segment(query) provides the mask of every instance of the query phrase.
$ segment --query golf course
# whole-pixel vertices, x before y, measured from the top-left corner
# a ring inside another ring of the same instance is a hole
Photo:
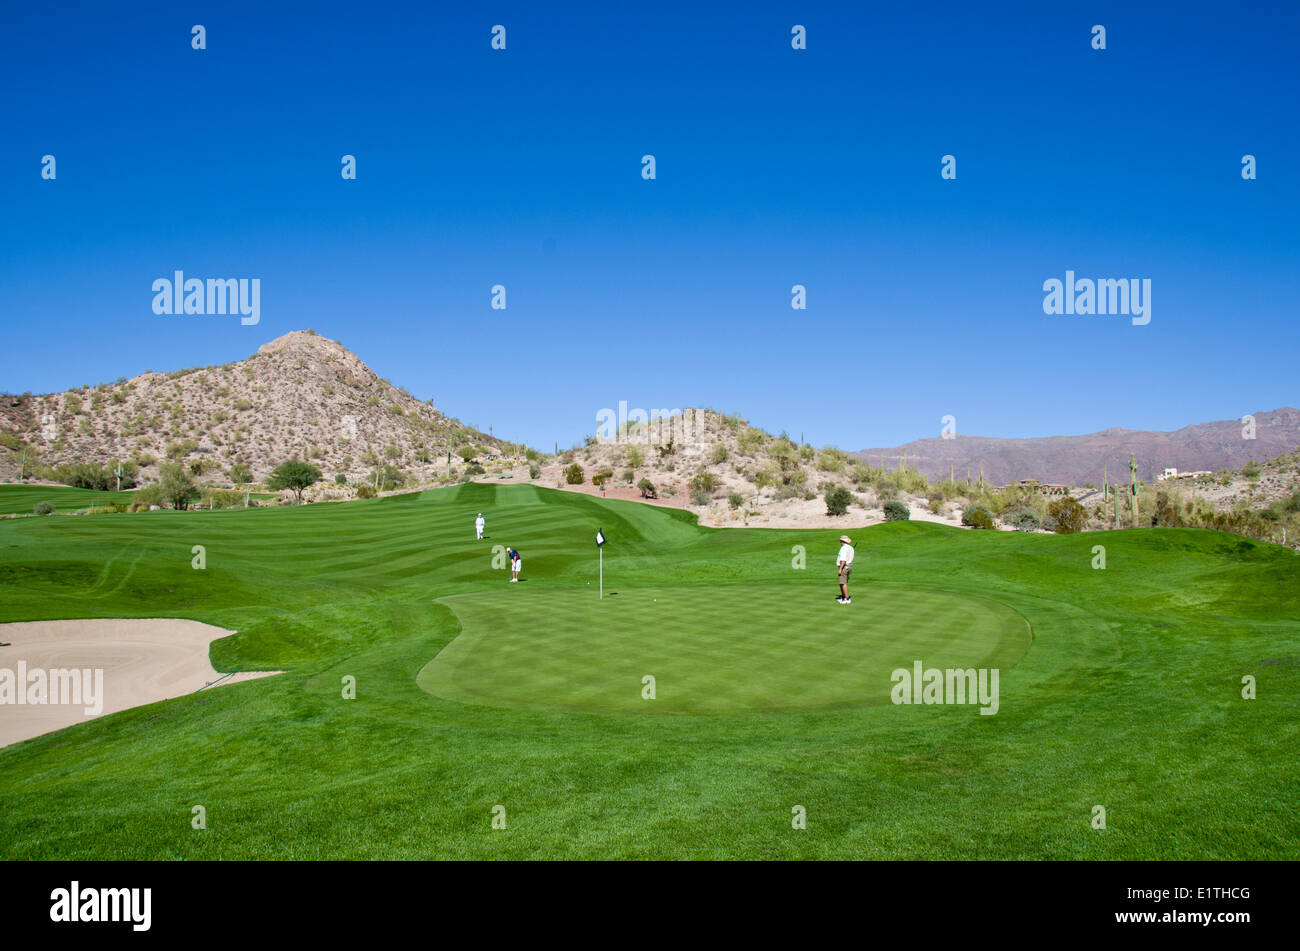
[[[900,520],[854,531],[853,604],[838,605],[834,564],[840,530],[702,529],[689,512],[524,485],[468,484],[338,504],[12,518],[0,521],[0,622],[85,618],[185,618],[238,632],[211,645],[215,669],[284,673],[133,708],[0,749],[0,857],[21,859],[1285,859],[1300,839],[1300,553],[1217,531],[1159,528],[1066,535],[984,531]],[[892,672],[924,667],[997,669],[999,702],[990,716],[974,703],[893,703]],[[61,514],[106,493],[40,488]],[[32,511],[33,487],[0,487],[0,511]],[[518,548],[525,561],[520,583],[513,585],[496,546]],[[605,534],[602,598],[598,571],[597,528]],[[203,806],[207,828],[192,827],[193,807]],[[476,513],[486,516],[486,538],[475,540]],[[792,826],[794,807],[804,807],[807,828]]]

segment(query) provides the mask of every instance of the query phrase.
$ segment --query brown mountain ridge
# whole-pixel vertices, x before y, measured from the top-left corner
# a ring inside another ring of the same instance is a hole
[[[863,449],[856,454],[872,464],[893,466],[906,455],[907,464],[931,478],[947,477],[950,471],[964,479],[968,468],[975,477],[983,464],[984,479],[1000,485],[1031,478],[1047,483],[1101,485],[1104,473],[1111,483],[1128,480],[1130,454],[1136,457],[1139,478],[1150,482],[1167,467],[1182,471],[1238,469],[1250,460],[1264,461],[1300,447],[1300,409],[1286,407],[1253,414],[1253,433],[1244,419],[1199,423],[1168,432],[1112,428],[1085,435],[1017,439],[960,435],[916,440],[897,447]]]

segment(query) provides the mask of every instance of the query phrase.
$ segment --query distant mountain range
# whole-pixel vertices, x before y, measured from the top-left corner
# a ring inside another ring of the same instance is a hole
[[[1244,423],[1239,419],[1199,423],[1168,432],[1113,428],[1085,435],[1015,439],[960,435],[948,439],[926,438],[895,447],[863,449],[857,454],[873,465],[895,466],[906,452],[907,463],[929,477],[946,477],[951,470],[964,479],[969,465],[972,476],[977,475],[982,462],[985,479],[1000,485],[1029,477],[1043,482],[1076,485],[1102,482],[1103,468],[1111,483],[1128,480],[1130,454],[1136,457],[1139,478],[1149,482],[1166,467],[1183,471],[1239,468],[1250,460],[1263,461],[1300,448],[1300,409],[1285,407],[1270,411],[1254,413],[1254,439],[1243,437]]]

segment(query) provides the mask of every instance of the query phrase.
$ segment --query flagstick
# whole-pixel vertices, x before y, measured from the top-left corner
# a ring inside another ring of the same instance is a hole
[[[599,600],[603,600],[603,545],[598,549],[599,553],[599,562],[600,592]]]

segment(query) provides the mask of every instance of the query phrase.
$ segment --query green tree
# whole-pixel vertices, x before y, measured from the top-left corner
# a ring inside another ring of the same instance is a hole
[[[656,486],[647,478],[643,477],[635,486],[640,490],[642,498],[657,498]]]
[[[247,464],[241,463],[237,463],[232,465],[228,472],[229,477],[233,483],[250,483],[254,480],[251,468]]]
[[[158,490],[163,500],[175,509],[179,510],[187,508],[190,499],[197,494],[196,486],[183,465],[178,462],[170,462],[161,466]]]
[[[301,502],[303,490],[311,486],[321,479],[321,471],[316,466],[298,459],[289,459],[276,467],[267,483],[268,488],[275,490],[289,489],[293,491],[298,501]]]

